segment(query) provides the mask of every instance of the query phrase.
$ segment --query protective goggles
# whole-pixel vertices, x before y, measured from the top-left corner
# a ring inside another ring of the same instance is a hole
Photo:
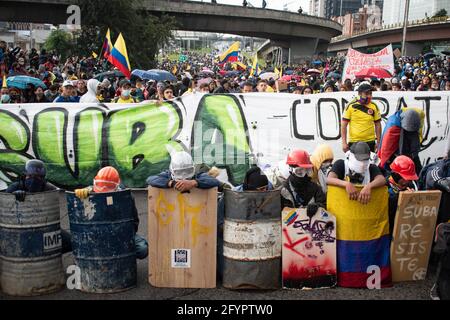
[[[117,190],[119,186],[119,183],[103,180],[94,180],[94,192],[112,192]]]
[[[299,177],[304,177],[308,176],[311,177],[313,173],[313,169],[311,168],[294,167],[290,167],[290,171],[295,175]]]
[[[187,167],[189,168],[177,169],[172,170],[172,178],[175,180],[182,180],[189,179],[193,177],[195,173],[195,168],[193,167]]]

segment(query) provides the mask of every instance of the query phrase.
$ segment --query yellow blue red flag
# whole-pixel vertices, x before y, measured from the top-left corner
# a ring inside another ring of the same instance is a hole
[[[110,30],[109,27],[103,44],[103,45],[102,49],[104,58],[108,59],[109,60],[113,47],[110,34]]]
[[[232,44],[229,49],[220,55],[219,60],[219,64],[227,63],[228,62],[233,62],[238,61],[238,58],[240,50],[240,42],[236,42]]]
[[[121,33],[120,33],[113,48],[111,52],[111,63],[116,67],[129,79],[131,78],[131,67],[128,56],[125,41]]]

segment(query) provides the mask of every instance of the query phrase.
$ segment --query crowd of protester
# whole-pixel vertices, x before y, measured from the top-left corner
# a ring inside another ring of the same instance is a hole
[[[97,80],[96,75],[109,71],[114,71],[114,67],[104,59],[96,59],[92,57],[69,57],[63,62],[57,53],[33,49],[29,52],[20,48],[12,48],[0,40],[0,77],[27,76],[42,80],[43,86],[36,86],[32,83],[27,84],[26,89],[2,85],[0,103],[39,103],[62,102],[137,103],[147,100],[167,100],[197,92],[211,94],[261,92],[286,92],[296,94],[314,94],[323,92],[356,91],[362,81],[369,81],[376,91],[435,91],[450,90],[450,56],[426,55],[415,57],[401,57],[395,61],[395,72],[392,78],[382,79],[341,79],[342,70],[344,65],[344,57],[315,58],[303,64],[292,66],[284,65],[276,67],[268,64],[259,75],[252,73],[250,59],[244,58],[242,64],[237,66],[231,63],[219,66],[216,55],[191,52],[179,52],[185,58],[182,62],[172,61],[166,56],[161,59],[157,68],[168,71],[176,76],[176,81],[158,81],[150,79],[141,79],[134,76],[128,80],[117,71]],[[278,77],[264,77],[264,73],[275,74],[278,70]]]

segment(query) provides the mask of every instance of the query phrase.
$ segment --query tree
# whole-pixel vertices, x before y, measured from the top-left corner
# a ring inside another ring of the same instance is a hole
[[[82,26],[81,30],[76,35],[76,46],[78,51],[86,55],[90,55],[92,51],[99,52],[101,49],[107,29],[111,28],[111,39],[114,46],[115,40],[121,32],[126,42],[130,63],[133,69],[149,69],[155,65],[155,57],[158,52],[158,48],[165,44],[172,36],[171,32],[176,26],[175,18],[164,15],[160,17],[153,16],[149,14],[140,6],[143,1],[131,0],[117,0],[103,1],[77,0],[81,10]]]
[[[442,17],[446,17],[447,15],[447,11],[444,9],[440,9],[442,10],[437,11],[433,17],[434,18]]]
[[[47,39],[44,44],[44,48],[48,51],[54,51],[58,54],[61,55],[61,59],[64,60],[70,55],[73,45],[73,39],[71,34],[60,29],[51,32],[50,36]]]

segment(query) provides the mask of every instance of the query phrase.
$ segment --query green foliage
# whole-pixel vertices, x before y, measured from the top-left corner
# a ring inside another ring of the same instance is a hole
[[[433,17],[433,18],[442,17],[446,17],[447,15],[447,11],[444,9],[440,9],[442,10],[437,11]]]
[[[171,36],[171,31],[177,26],[174,18],[164,15],[160,17],[153,16],[149,14],[140,6],[143,2],[135,0],[117,0],[103,1],[77,0],[81,9],[82,27],[81,31],[76,34],[76,46],[80,53],[90,55],[92,51],[100,52],[108,28],[111,28],[111,39],[114,44],[117,37],[121,32],[126,42],[129,59],[132,69],[149,69],[154,67],[156,54],[158,53],[158,48],[167,43]]]
[[[71,53],[72,48],[73,44],[73,40],[71,34],[59,29],[51,32],[50,36],[48,38],[44,44],[44,48],[49,51],[55,51],[61,54],[62,59],[65,60]]]

